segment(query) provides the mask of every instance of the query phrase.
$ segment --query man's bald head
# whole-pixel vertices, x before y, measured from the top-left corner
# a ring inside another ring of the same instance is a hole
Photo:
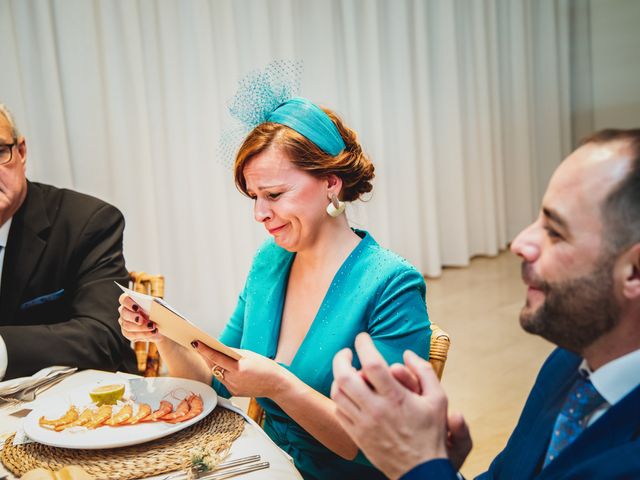
[[[609,192],[602,205],[603,231],[606,244],[614,253],[622,251],[632,245],[640,242],[640,129],[607,129],[596,132],[582,141],[582,145],[592,144],[602,146],[609,146],[618,150],[621,154],[629,159],[629,167],[626,176]]]

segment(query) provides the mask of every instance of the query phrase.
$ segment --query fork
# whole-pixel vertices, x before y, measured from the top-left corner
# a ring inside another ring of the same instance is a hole
[[[0,397],[0,401],[6,402],[0,406],[0,410],[6,408],[18,407],[27,402],[30,402],[34,400],[38,394],[50,388],[64,379],[71,374],[75,373],[75,369],[73,370],[53,377],[40,382],[35,385],[26,388],[18,393],[11,396]]]
[[[26,388],[14,396],[16,399],[23,402],[29,402],[35,400],[36,396],[40,393],[50,388],[64,379],[71,374],[75,373],[75,370],[60,374],[36,385]]]

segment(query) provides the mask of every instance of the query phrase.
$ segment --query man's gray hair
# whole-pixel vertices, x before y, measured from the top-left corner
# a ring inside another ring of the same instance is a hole
[[[20,136],[20,133],[13,118],[13,116],[9,110],[4,104],[0,103],[0,114],[4,116],[9,124],[12,132],[12,136],[16,139]]]

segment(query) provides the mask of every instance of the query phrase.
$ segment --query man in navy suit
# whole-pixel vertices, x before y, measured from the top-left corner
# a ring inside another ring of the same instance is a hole
[[[124,219],[116,208],[95,198],[72,191],[29,181],[25,178],[26,144],[5,107],[0,106],[0,380],[33,374],[45,366],[60,365],[136,372],[135,356],[127,341],[120,333],[117,310],[119,291],[114,281],[127,285],[128,279],[122,249]]]
[[[519,319],[524,330],[541,336],[559,346],[545,362],[530,393],[518,423],[504,450],[496,458],[480,479],[639,479],[640,471],[640,129],[630,130],[604,130],[593,135],[560,164],[550,181],[538,219],[515,238],[510,249],[522,258],[522,277],[529,290]],[[454,479],[471,448],[471,437],[462,416],[447,414],[447,398],[429,364],[410,352],[405,352],[405,365],[388,367],[365,333],[356,339],[356,349],[363,369],[359,372],[352,367],[352,351],[339,351],[334,360],[334,382],[332,394],[342,426],[353,437],[367,457],[390,478],[415,479]]]

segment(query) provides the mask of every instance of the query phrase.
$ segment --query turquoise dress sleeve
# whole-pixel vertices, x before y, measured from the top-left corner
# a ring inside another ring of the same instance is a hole
[[[403,363],[402,355],[405,350],[411,350],[428,360],[430,339],[431,334],[426,316],[426,305],[425,301],[426,289],[423,277],[413,268],[408,268],[389,279],[373,308],[368,328],[368,332],[377,348],[388,363]]]
[[[336,353],[343,348],[353,348],[355,338],[359,332],[368,332],[388,363],[401,362],[403,352],[408,348],[427,360],[429,352],[430,329],[425,300],[426,287],[422,276],[406,261],[394,253],[380,247],[368,233],[355,230],[362,239],[337,272],[308,331],[291,363],[283,366],[312,388],[328,397],[333,379],[332,360]],[[289,274],[295,254],[282,249],[270,239],[265,242],[257,252],[235,311],[220,337],[225,344],[253,351],[272,359],[276,357],[281,320]],[[273,441],[293,457],[297,467],[306,479],[341,478],[376,479],[385,477],[360,454],[353,462],[342,459],[321,444],[294,421],[274,402],[266,398],[258,398],[266,413],[264,429]],[[215,389],[222,395],[229,395],[221,384],[214,382]],[[359,367],[357,357],[353,362]]]
[[[226,345],[233,348],[240,348],[244,326],[244,318],[246,299],[245,301],[246,293],[246,286],[240,294],[234,312],[219,337],[219,340]]]

